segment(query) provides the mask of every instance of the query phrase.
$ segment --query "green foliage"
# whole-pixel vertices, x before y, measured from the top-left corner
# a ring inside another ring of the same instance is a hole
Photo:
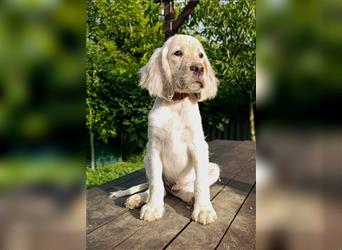
[[[121,136],[126,149],[132,148],[141,149],[146,145],[146,124],[147,116],[152,104],[152,100],[145,91],[138,88],[138,71],[148,60],[154,49],[163,43],[162,25],[158,20],[160,6],[148,0],[121,0],[113,1],[101,0],[95,1],[87,0],[87,67],[86,71],[87,83],[87,127],[98,134],[105,142],[111,137]]]
[[[201,109],[203,120],[211,124],[215,124],[218,129],[223,130],[225,124],[229,123],[229,116],[233,116],[235,110],[247,109],[250,101],[255,102],[255,87],[256,73],[255,69],[256,61],[256,0],[236,1],[201,0],[199,4],[195,9],[187,24],[182,26],[182,32],[195,36],[200,40],[205,48],[207,54],[220,82],[218,94],[216,98],[211,102],[206,102],[201,104]],[[215,109],[215,113],[211,112]]]
[[[110,181],[133,172],[139,169],[143,168],[143,162],[141,156],[130,159],[131,160],[127,162],[110,163],[105,165],[102,167],[96,169],[86,168],[86,182],[87,188],[91,188],[92,187],[97,186]]]
[[[82,70],[84,54],[82,47],[84,40],[83,36],[84,16],[81,1],[57,1],[53,3],[46,1],[20,1],[15,3],[11,1],[0,1],[0,133],[1,149],[7,149],[3,152],[16,152],[21,151],[33,152],[32,145],[51,145],[64,144],[58,147],[65,149],[66,137],[55,135],[61,131],[65,135],[72,133],[74,128],[78,131],[84,118],[83,91],[84,87]],[[75,150],[77,146],[71,148]]]
[[[14,158],[4,158],[0,160],[0,165],[2,166],[0,174],[0,192],[8,188],[16,188],[19,186],[26,186],[34,184],[63,185],[68,185],[76,183],[83,183],[83,171],[79,168],[79,164],[77,160],[66,159],[56,158],[58,157],[44,156],[40,155],[39,157],[21,156],[17,156]]]
[[[164,40],[162,23],[159,19],[161,4],[148,0],[118,0],[114,1],[104,0],[87,0],[87,68],[86,72],[87,82],[87,127],[105,141],[112,137],[120,137],[125,146],[123,155],[133,153],[126,148],[139,152],[145,147],[147,131],[147,115],[151,107],[153,100],[146,92],[138,88],[138,71],[148,60],[154,49],[161,46]],[[250,101],[255,101],[255,61],[256,27],[255,16],[256,0],[236,1],[201,0],[188,22],[184,23],[180,32],[196,36],[203,44],[220,81],[220,85],[218,95],[214,101],[205,102],[200,105],[204,123],[214,124],[221,131],[237,110],[248,109]],[[176,5],[176,10],[180,9],[181,5]]]

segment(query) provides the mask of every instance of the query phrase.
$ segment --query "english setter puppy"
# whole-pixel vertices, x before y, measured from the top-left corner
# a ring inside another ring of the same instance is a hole
[[[147,191],[130,196],[127,200],[125,206],[131,209],[144,205],[141,210],[140,218],[147,221],[159,220],[164,214],[164,197],[166,193],[165,189],[175,196],[188,203],[193,205],[192,219],[202,224],[207,224],[216,220],[217,216],[210,200],[209,186],[216,182],[219,177],[219,166],[213,163],[209,163],[208,148],[203,132],[198,102],[214,98],[217,92],[218,81],[202,46],[198,40],[193,37],[185,35],[175,35],[167,40],[161,48],[156,49],[146,65],[141,70],[140,86],[148,90],[150,95],[156,97],[153,107],[148,116],[148,135],[147,152],[144,160],[144,164],[149,183]]]

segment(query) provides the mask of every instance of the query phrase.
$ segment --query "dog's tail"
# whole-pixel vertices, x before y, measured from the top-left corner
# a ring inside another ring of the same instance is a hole
[[[148,189],[148,183],[141,183],[143,184],[136,185],[129,188],[125,190],[121,190],[109,193],[109,197],[112,198],[114,197],[117,198],[134,194],[145,190]]]

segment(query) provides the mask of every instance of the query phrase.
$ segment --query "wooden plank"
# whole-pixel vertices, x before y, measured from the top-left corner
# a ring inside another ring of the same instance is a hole
[[[241,168],[243,162],[246,162],[250,160],[254,160],[255,163],[255,143],[247,141],[244,142],[240,142],[237,144],[235,149],[227,153],[221,152],[218,155],[214,154],[211,156],[215,157],[215,161],[221,168],[221,173],[220,177],[223,182],[225,183],[229,182],[232,176],[229,171],[234,171],[235,168]]]
[[[126,188],[130,186],[126,185],[130,182],[138,183],[146,179],[144,169],[142,169],[136,171],[132,173],[106,183],[89,189],[86,191],[86,195],[89,199],[90,201],[90,198],[98,195],[99,194],[98,190],[101,190],[108,193],[108,192]]]
[[[204,226],[194,222],[192,222],[168,245],[167,249],[214,249],[224,235],[230,224],[236,215],[249,192],[250,192],[255,182],[255,161],[252,157],[246,164],[245,168],[234,178],[234,183],[230,186],[231,182],[217,195],[213,201],[213,205],[218,215],[218,220],[214,223]]]
[[[243,250],[250,249],[256,249],[256,226],[255,222],[256,218],[256,205],[255,186],[253,190],[248,197],[237,216],[234,220],[227,232],[224,236],[217,248],[218,250],[229,249],[239,249]]]
[[[129,212],[123,214],[116,220],[106,224],[87,235],[87,249],[101,250],[102,249],[135,249],[138,245],[140,249],[152,249],[152,246],[158,246],[168,236],[172,237],[178,233],[182,228],[185,225],[190,222],[191,212],[191,208],[173,196],[167,195],[165,198],[165,206],[166,212],[163,218],[160,220],[152,222],[146,222],[139,219],[140,209],[129,210]],[[211,190],[214,196],[221,189],[221,185],[217,185]],[[144,229],[142,234],[135,234],[141,231]],[[128,240],[133,234],[135,236],[127,241]],[[147,243],[147,247],[144,247],[144,243]],[[157,235],[162,236],[161,238],[155,236]],[[168,241],[166,239],[165,245]]]
[[[219,194],[214,200],[213,205],[216,211],[218,217],[217,221],[211,224],[204,226],[194,222],[192,222],[168,245],[166,249],[214,249],[219,242],[222,237],[225,233],[227,228],[233,219],[236,215],[244,200],[246,196],[246,194],[240,190],[236,190],[227,186]]]
[[[139,219],[138,218],[139,214],[139,210],[131,210],[131,211],[120,216],[120,219],[115,221],[115,223],[112,222],[108,223],[87,235],[87,249],[92,250],[90,249],[99,250],[106,250],[111,249],[112,246],[118,244],[128,236],[127,233],[131,234],[138,230],[143,226],[145,222]]]
[[[106,190],[110,189],[108,184],[104,189],[103,186],[93,188],[87,191],[87,227],[86,232],[89,233],[101,226],[115,219],[127,211],[124,205],[125,198],[121,198],[114,200],[109,198]],[[145,177],[144,172],[138,171],[131,176],[135,177],[130,180],[126,177],[127,178],[120,178],[115,181],[110,182],[112,186],[114,183],[117,190],[119,186],[120,189],[129,187],[146,181]]]
[[[108,192],[111,191],[128,188],[128,187],[142,183],[146,181],[144,170],[140,170],[128,175],[107,183],[95,188],[91,189],[87,191],[87,234],[104,224],[117,218],[128,210],[123,205],[125,199],[124,198],[114,201],[108,198]],[[227,152],[225,155],[230,154],[233,158],[239,151],[233,151],[233,155],[229,153],[236,147],[241,143],[237,142],[222,141],[217,140],[208,144],[216,151],[223,148]],[[229,170],[227,173],[234,171],[234,166],[229,168],[223,168]],[[223,154],[222,152],[219,153]]]
[[[191,222],[191,218],[192,208],[176,198],[170,196],[166,196],[165,203],[166,212],[162,219],[160,220],[148,223],[143,227],[135,232],[132,236],[128,238],[120,244],[115,247],[115,249],[135,249],[138,245],[140,249],[161,249],[187,225]],[[214,196],[221,191],[222,187],[221,185],[214,185],[211,189],[211,196]]]
[[[161,248],[165,246],[185,227],[189,224],[192,210],[184,203],[173,197],[167,196],[165,199],[166,209],[166,213],[162,220],[151,222],[146,222],[142,221],[138,218],[140,210],[136,209],[129,212],[125,211],[120,213],[120,206],[123,210],[122,204],[125,198],[121,202],[119,206],[119,212],[111,210],[111,213],[117,213],[117,215],[112,217],[95,230],[93,229],[87,236],[87,249],[107,249],[116,248],[121,249],[134,248],[133,246],[141,248]],[[223,184],[236,180],[235,175],[243,170],[243,165],[255,152],[254,145],[247,142],[214,141],[209,143],[211,151],[215,152],[212,156],[212,160],[221,165],[221,177],[224,183],[219,183],[211,188],[211,193],[212,197],[222,192]],[[100,204],[97,210],[107,210],[108,208],[102,208]],[[234,186],[239,186],[239,183],[235,181]],[[241,150],[246,150],[250,152],[241,152]],[[93,190],[94,194],[100,190]],[[216,151],[222,153],[217,155]],[[107,213],[103,211],[98,213]],[[228,188],[234,189],[232,186]]]
[[[99,186],[97,187],[103,190],[108,192],[117,190],[118,189],[125,189],[130,186],[127,185],[128,182],[132,180],[137,178],[141,178],[143,175],[143,180],[145,177],[145,173],[144,169],[140,169],[142,170],[138,170],[128,175],[127,175],[106,183]],[[117,187],[115,188],[113,190],[113,187]]]
[[[101,249],[102,246],[105,249],[109,249],[112,247],[127,249],[137,244],[142,248],[142,246],[149,248],[152,243],[154,247],[163,247],[185,226],[190,222],[191,214],[192,210],[184,203],[173,197],[167,196],[165,200],[166,215],[161,220],[153,222],[144,222],[141,225],[141,221],[138,218],[138,213],[135,218],[131,213],[126,213],[88,235],[88,243],[89,249]],[[227,180],[241,170],[240,164],[236,164],[225,168],[228,171],[223,171],[221,176],[226,180]],[[228,143],[227,141],[226,145],[232,144],[235,146],[229,147],[227,156],[234,157],[239,155],[241,150],[236,147],[240,144],[238,143]],[[221,191],[224,186],[220,183],[219,183],[211,188],[211,193],[212,197]],[[112,237],[108,237],[106,232],[111,231],[114,226],[120,233],[118,234],[112,234]],[[137,226],[127,227],[121,221]],[[217,141],[214,144],[223,146],[223,143]],[[125,240],[134,234],[135,235],[125,242]],[[135,212],[140,213],[137,208]],[[165,232],[160,235],[159,232]],[[168,231],[164,231],[166,227]]]
[[[97,228],[114,219],[118,217],[122,214],[126,212],[126,208],[123,207],[123,203],[122,199],[113,200],[109,198],[107,193],[100,189],[96,189],[96,192],[98,192],[98,195],[93,197],[92,196],[90,200],[87,196],[87,228],[86,232],[89,233]]]
[[[167,246],[169,242],[173,240],[181,230],[188,226],[191,222],[190,220],[192,209],[185,210],[185,204],[178,202],[174,203],[169,203],[167,207],[166,214],[161,220],[146,225],[139,230],[120,244],[114,249],[134,249],[135,246],[139,246],[140,249],[161,249]],[[228,171],[222,171],[221,179],[227,180],[228,182],[234,179],[243,181],[246,177],[242,164],[247,165],[246,161],[236,161],[237,164],[231,165],[223,169]],[[211,187],[211,197],[215,197],[217,195],[221,195],[222,189],[222,184]],[[249,163],[249,165],[253,165],[254,169],[248,169],[249,174],[251,179],[255,179],[255,163],[253,159],[249,159],[253,164]],[[237,147],[225,156],[232,156],[240,154],[240,149]],[[192,245],[189,245],[188,249],[192,249]],[[233,194],[235,192],[224,191]],[[233,178],[237,175],[240,175],[240,177]],[[241,202],[236,204],[241,206]],[[219,238],[216,243],[217,244],[220,238]],[[234,190],[231,187],[230,190]],[[237,190],[239,192],[245,192]],[[214,204],[216,199],[214,198]],[[223,236],[224,230],[222,234]]]
[[[143,175],[135,176],[137,177],[129,179],[125,182],[117,185],[112,185],[114,186],[109,187],[105,190],[108,194],[109,193],[113,191],[122,190],[124,190],[138,184],[147,183],[147,179],[145,175],[145,173],[141,174]]]
[[[250,159],[250,158],[255,156],[255,143],[254,143],[250,141],[242,141],[244,142],[239,141],[236,146],[236,150],[238,150],[238,154],[233,156],[234,157],[230,156],[231,152],[227,152],[221,149],[217,150],[214,152],[212,152],[210,156],[211,156],[215,157],[215,161],[220,161],[225,165],[229,164],[232,161],[241,160],[245,161]]]
[[[221,155],[230,153],[230,152],[240,144],[243,142],[239,141],[232,141],[218,140],[214,140],[210,142],[209,143],[209,155],[211,160],[216,160],[216,157]]]

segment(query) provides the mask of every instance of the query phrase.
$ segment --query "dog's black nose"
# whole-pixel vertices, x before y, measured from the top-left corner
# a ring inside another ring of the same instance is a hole
[[[196,74],[202,74],[204,71],[204,69],[202,65],[200,64],[194,64],[190,66],[190,71],[192,71]]]

